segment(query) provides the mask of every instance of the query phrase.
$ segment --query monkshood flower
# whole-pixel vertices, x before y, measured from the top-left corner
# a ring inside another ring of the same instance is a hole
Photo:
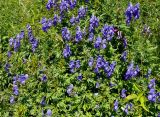
[[[16,85],[18,78],[18,76],[14,76],[13,79],[13,84]]]
[[[72,53],[70,49],[70,47],[67,43],[63,51],[63,56],[66,58],[68,58]]]
[[[67,41],[69,41],[71,39],[71,35],[70,32],[67,27],[63,27],[62,32],[62,38]]]
[[[56,26],[59,21],[59,17],[56,13],[53,18],[53,25]]]
[[[99,25],[99,20],[96,16],[92,15],[90,19],[89,32],[94,32],[94,29],[98,27]]]
[[[64,11],[68,11],[69,5],[67,2],[68,1],[62,0],[60,4],[60,13],[63,13]]]
[[[155,82],[155,78],[153,79],[151,79],[149,84],[148,87],[150,89],[155,88],[155,84],[156,86]]]
[[[49,108],[46,113],[47,117],[51,117],[52,116],[52,112]]]
[[[19,93],[18,86],[17,85],[13,85],[13,94],[18,95]]]
[[[86,16],[87,8],[86,8],[83,6],[81,6],[78,11],[78,14],[79,18],[84,18]]]
[[[71,25],[75,25],[76,19],[73,15],[70,19],[70,21]]]
[[[129,25],[132,19],[133,9],[133,7],[132,3],[129,3],[128,7],[125,12],[126,20],[126,24]]]
[[[76,8],[75,7],[77,3],[77,0],[71,0],[70,3],[70,9]]]
[[[49,11],[53,6],[54,4],[54,0],[48,0],[48,4],[47,2],[46,7]]]
[[[14,43],[15,40],[12,38],[11,39],[10,37],[9,42],[10,47],[12,47]]]
[[[150,89],[148,96],[148,100],[152,102],[156,102],[156,97],[157,97],[155,89],[151,88],[153,89]]]
[[[130,109],[131,110],[133,106],[133,104],[131,103],[127,104],[126,105],[126,106],[124,110],[123,110],[128,116],[128,110]]]
[[[122,61],[126,61],[128,53],[126,52],[128,51],[124,51],[121,55],[121,59]]]
[[[90,32],[92,33],[89,33],[89,35],[88,39],[90,42],[93,41],[94,37],[94,33]]]
[[[12,105],[15,101],[14,96],[11,96],[10,98],[10,102]]]
[[[22,74],[18,76],[18,80],[21,84],[25,84],[25,82],[28,78],[28,74]]]
[[[88,64],[91,68],[92,67],[94,62],[94,58],[92,57],[91,56],[88,62]]]
[[[80,73],[77,78],[80,82],[81,81],[83,77],[81,73]]]
[[[157,117],[160,117],[160,112],[159,112]]]
[[[118,109],[118,103],[119,105],[118,100],[115,100],[114,105],[114,111],[117,111]]]
[[[21,40],[23,39],[25,34],[23,30],[18,34],[17,33],[16,39]]]
[[[32,51],[35,52],[35,50],[38,46],[38,40],[33,37],[35,36],[33,36],[31,27],[28,23],[27,25],[28,35],[29,41],[32,46]]]
[[[10,58],[12,54],[11,50],[10,52],[9,50],[7,53],[8,58]]]
[[[9,68],[12,66],[7,62],[4,67],[5,70],[8,74],[9,72]]]
[[[105,23],[104,28],[103,26],[101,33],[102,31],[103,38],[104,38],[110,41],[110,39],[111,41],[114,35],[114,27],[112,26],[106,25]]]
[[[104,60],[102,56],[98,56],[97,59],[96,63],[96,67],[101,68],[104,66]]]
[[[69,62],[69,66],[71,73],[74,73],[75,66],[75,62],[76,61],[72,60]]]
[[[103,39],[101,45],[103,50],[104,49],[107,47],[106,44],[106,39]]]
[[[73,84],[70,84],[67,88],[67,94],[70,96],[72,92],[73,88]]]
[[[99,35],[96,39],[95,44],[94,42],[94,46],[96,49],[100,49],[102,41],[102,39]]]
[[[44,74],[41,79],[42,82],[46,82],[47,80],[47,76]]]
[[[128,65],[127,70],[124,76],[125,80],[131,79],[132,77],[136,77],[140,72],[140,70],[137,64],[136,68],[134,68],[134,66],[133,62],[132,62]]]
[[[124,98],[126,97],[126,94],[127,90],[126,89],[122,89],[121,92],[121,97]]]
[[[147,74],[144,76],[147,78],[149,78],[151,74],[152,70],[150,69],[148,69]]]
[[[75,61],[76,65],[75,63],[75,68],[78,68],[76,69],[80,68],[80,60],[77,60]]]
[[[17,52],[20,47],[21,43],[20,45],[20,39],[15,39],[13,44],[14,48],[14,51]]]
[[[139,19],[140,15],[140,7],[139,9],[140,4],[138,2],[133,8],[133,15],[136,21],[136,19]]]
[[[46,103],[46,96],[43,96],[41,102],[40,103],[43,107]]]
[[[113,74],[116,64],[116,62],[114,60],[110,65],[110,69],[108,73],[107,72],[107,77],[111,77],[112,73]]]
[[[83,36],[83,32],[81,30],[79,26],[78,26],[76,30],[76,33],[75,40],[77,43],[82,40]]]
[[[124,37],[122,41],[123,41],[123,45],[126,50],[127,46],[127,39]]]

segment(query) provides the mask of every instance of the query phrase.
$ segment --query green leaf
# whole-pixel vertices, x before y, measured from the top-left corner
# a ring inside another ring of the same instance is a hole
[[[149,112],[149,110],[146,106],[145,104],[146,100],[146,97],[142,96],[140,99],[140,102],[142,107],[145,111]]]
[[[133,88],[138,91],[140,91],[140,89],[138,85],[137,84],[133,84]]]
[[[133,99],[137,98],[137,95],[135,94],[130,94],[132,95],[128,95],[125,99],[125,103],[126,102]]]
[[[141,100],[139,99],[143,96],[143,92],[142,92],[138,94],[137,99],[136,101]]]

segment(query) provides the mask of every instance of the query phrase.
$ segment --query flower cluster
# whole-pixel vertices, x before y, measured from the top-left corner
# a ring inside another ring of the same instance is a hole
[[[89,32],[92,33],[94,32],[95,28],[97,28],[99,25],[99,20],[96,16],[92,15],[90,19]]]
[[[38,40],[34,38],[36,37],[33,36],[32,30],[30,25],[29,24],[27,25],[28,35],[29,41],[32,46],[32,51],[35,52],[35,51],[38,46]]]
[[[67,27],[63,27],[65,28],[62,28],[62,36],[63,40],[69,41],[71,39],[71,35],[70,32]]]
[[[104,28],[103,26],[101,33],[102,31],[103,38],[108,40],[108,41],[112,40],[112,39],[114,35],[114,27],[112,26],[106,25],[105,23]]]
[[[67,88],[67,94],[70,96],[72,92],[74,86],[72,85],[74,84],[70,84]]]
[[[148,87],[149,89],[148,100],[152,102],[156,102],[156,97],[155,84],[155,79],[151,79],[149,84]]]
[[[103,39],[99,36],[96,38],[95,44],[94,42],[94,47],[97,49],[101,49],[99,48],[105,49],[106,47],[106,39],[101,40]],[[90,34],[92,34],[91,32]]]
[[[74,73],[76,69],[80,68],[80,60],[75,60],[77,61],[71,60],[69,63],[70,72],[73,73]]]
[[[82,40],[83,36],[83,32],[81,30],[79,26],[78,26],[76,30],[76,33],[75,40],[77,43]]]
[[[133,17],[136,19],[134,20],[139,19],[140,13],[139,3],[137,3],[134,7],[131,2],[130,4],[129,2],[128,8],[127,8],[125,13],[126,19],[126,24],[129,25],[132,19],[132,17]]]
[[[70,49],[70,47],[67,43],[63,51],[63,56],[66,58],[68,58],[72,53]]]
[[[137,64],[136,68],[134,68],[134,63],[132,62],[128,65],[127,70],[124,76],[125,81],[126,80],[128,80],[132,78],[137,76],[140,72],[140,70]]]

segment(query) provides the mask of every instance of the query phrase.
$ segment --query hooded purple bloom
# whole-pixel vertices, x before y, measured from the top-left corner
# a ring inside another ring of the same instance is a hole
[[[5,70],[8,74],[9,72],[9,68],[12,66],[7,62],[4,67]]]
[[[64,27],[62,30],[62,38],[67,41],[69,41],[71,37],[70,31],[69,31],[67,27]]]
[[[126,97],[126,94],[127,90],[126,89],[122,89],[121,92],[121,97],[124,98]]]
[[[92,57],[90,57],[88,64],[91,68],[92,67],[94,62],[94,58]]]
[[[96,84],[96,88],[99,88],[100,85],[97,81]]]
[[[59,16],[56,14],[55,13],[53,20],[53,25],[56,26],[59,21]]]
[[[124,111],[128,116],[128,109],[130,109],[131,110],[133,106],[133,104],[131,103],[127,104],[126,105],[126,106],[124,110]]]
[[[71,73],[74,73],[75,65],[75,61],[71,60],[69,63],[69,66]]]
[[[99,20],[96,16],[92,15],[90,19],[90,21],[89,32],[94,32],[94,29],[98,27],[99,25]]]
[[[9,41],[9,45],[12,46],[13,46],[15,40],[12,38],[10,38]]]
[[[126,24],[129,25],[132,19],[133,7],[132,3],[129,3],[128,7],[125,12],[126,20]]]
[[[76,41],[77,42],[81,41],[83,37],[83,33],[80,28],[79,25],[76,30],[75,42]]]
[[[100,49],[102,41],[102,39],[99,35],[96,39],[95,44],[94,42],[94,46],[96,49]]]
[[[13,84],[16,85],[18,79],[17,76],[14,76],[13,79]]]
[[[64,49],[63,52],[63,56],[66,58],[68,58],[72,53],[70,49],[70,46],[67,44]]]
[[[13,92],[16,96],[17,95],[19,94],[18,86],[17,85],[13,85]]]
[[[125,38],[123,38],[123,45],[126,50],[127,47],[127,39]]]
[[[10,103],[13,104],[15,102],[14,97],[15,96],[11,96],[10,99]]]
[[[115,100],[114,105],[114,111],[117,111],[118,109],[118,100]]]
[[[26,75],[22,74],[18,76],[18,80],[21,84],[25,84],[25,82],[28,78],[28,74],[24,74]]]
[[[13,44],[14,48],[14,51],[17,52],[20,47],[21,43],[20,45],[20,39],[15,39]]]
[[[46,7],[49,11],[53,6],[54,4],[54,1],[52,0],[48,0],[48,4],[47,2]]]
[[[112,40],[112,39],[114,35],[114,27],[113,26],[109,26],[105,24],[103,28],[102,27],[102,32],[103,38],[106,38],[108,40]]]
[[[127,51],[124,51],[121,56],[121,60],[126,61],[127,57],[127,53],[128,55]]]
[[[89,41],[93,41],[94,37],[94,33],[89,33],[88,41],[89,39]]]
[[[63,13],[64,11],[68,11],[69,5],[67,2],[68,1],[62,0],[60,4],[60,13]]]
[[[47,80],[47,76],[45,75],[43,75],[41,79],[42,82],[46,82]]]
[[[75,25],[76,19],[73,15],[70,19],[70,21],[71,25]]]
[[[156,102],[156,98],[157,96],[155,90],[156,89],[150,89],[148,96],[148,100],[152,102]]]
[[[87,8],[85,8],[82,6],[81,6],[78,11],[78,14],[79,18],[84,18],[86,16]]]
[[[150,89],[155,88],[155,84],[156,86],[155,82],[155,78],[153,79],[151,79],[149,84],[148,87]]]
[[[140,4],[138,2],[133,8],[133,15],[136,21],[136,19],[139,19],[140,15],[140,7],[139,9]]]
[[[157,117],[160,117],[160,112],[159,112]]]
[[[46,96],[43,96],[41,102],[40,103],[43,107],[46,103]]]
[[[73,84],[70,84],[67,88],[67,94],[70,96],[72,92],[73,88]]]
[[[80,82],[81,81],[83,77],[81,73],[80,73],[77,78]]]
[[[12,54],[11,51],[7,51],[9,52],[7,54],[8,58],[10,58]]]
[[[80,68],[80,60],[79,60],[74,61],[76,62],[75,68]]]
[[[107,46],[106,45],[106,39],[103,39],[102,42],[102,47],[104,50]]]
[[[48,108],[46,115],[49,117],[53,116],[52,115],[52,111],[49,109]]]

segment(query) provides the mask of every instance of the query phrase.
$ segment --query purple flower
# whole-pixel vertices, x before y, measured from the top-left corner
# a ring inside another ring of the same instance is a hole
[[[54,5],[55,7],[57,0],[48,0],[47,4],[46,5],[47,10],[51,10],[49,9],[53,8]]]
[[[10,37],[9,42],[10,47],[13,46],[15,40],[12,38],[11,39]]]
[[[53,116],[52,115],[52,111],[49,109],[48,108],[46,115],[49,117]]]
[[[17,76],[14,76],[13,79],[13,84],[16,85],[18,79]]]
[[[90,19],[90,21],[89,32],[94,32],[94,29],[98,27],[99,25],[99,20],[96,16],[92,15]]]
[[[14,48],[14,51],[17,52],[20,47],[21,43],[20,45],[20,40],[19,39],[15,39],[13,44]]]
[[[100,49],[102,41],[102,39],[99,35],[96,39],[95,44],[94,42],[94,46],[96,49]]]
[[[9,72],[9,68],[12,66],[7,62],[4,67],[5,70],[8,74]]]
[[[140,4],[138,2],[133,8],[133,15],[136,21],[136,19],[139,19],[140,15],[140,7],[139,9]]]
[[[55,13],[53,20],[53,25],[56,26],[59,21],[59,16],[56,14]]]
[[[156,102],[156,98],[157,96],[155,90],[156,89],[150,89],[148,96],[148,100],[152,102]]]
[[[15,101],[14,96],[11,96],[10,98],[10,102],[12,105]]]
[[[26,75],[22,74],[18,76],[18,80],[21,84],[25,84],[25,82],[28,78],[28,74],[24,74]]]
[[[77,78],[80,82],[81,81],[83,77],[81,73],[80,73]]]
[[[123,45],[126,50],[127,47],[127,39],[125,38],[123,38]]]
[[[78,11],[78,14],[79,18],[84,18],[86,16],[87,8],[85,8],[82,6],[81,6]]]
[[[45,75],[43,75],[41,79],[42,82],[46,82],[47,80],[47,76]]]
[[[75,65],[75,61],[71,60],[69,63],[69,66],[71,73],[74,73]]]
[[[126,97],[126,94],[127,90],[126,89],[122,89],[121,92],[121,97],[124,98]]]
[[[88,64],[91,68],[92,67],[94,62],[94,58],[92,57],[90,57]]]
[[[70,5],[66,2],[68,1],[62,0],[60,4],[60,13],[64,13],[63,12],[68,10],[69,6]]]
[[[114,105],[114,111],[117,111],[118,109],[118,100],[115,100]]]
[[[153,79],[151,79],[149,84],[148,87],[150,89],[155,88],[155,84],[156,86],[155,82],[155,78]]]
[[[106,47],[106,39],[103,39],[102,42],[102,48],[105,49]]]
[[[75,68],[80,68],[80,60],[79,60],[74,61],[76,62]]]
[[[62,38],[67,41],[69,41],[71,37],[70,31],[66,28],[68,27],[64,27],[62,30]]]
[[[132,3],[129,3],[128,7],[125,12],[126,20],[126,24],[129,25],[132,19],[133,7]]]
[[[71,25],[75,25],[76,19],[73,15],[70,20]]]
[[[66,58],[68,58],[72,53],[70,49],[70,46],[67,44],[64,49],[63,52],[63,56]]]
[[[89,38],[88,39],[89,41],[93,41],[94,37],[94,33],[90,32],[92,33],[89,33]]]
[[[73,88],[73,84],[70,84],[67,88],[67,94],[70,96],[72,92]]]
[[[157,117],[160,117],[160,112],[159,112]]]
[[[13,92],[16,96],[17,95],[19,94],[18,86],[17,85],[13,85]]]
[[[133,106],[133,104],[131,103],[127,104],[126,105],[126,106],[124,110],[124,111],[128,116],[128,109],[130,109],[131,110]]]
[[[43,107],[46,103],[46,96],[43,96],[41,102],[40,103]]]
[[[127,51],[124,51],[121,56],[121,60],[126,61],[127,57],[127,53],[128,55]]]
[[[114,27],[113,26],[109,26],[105,24],[103,28],[102,27],[102,32],[103,38],[106,38],[108,40],[112,40],[112,39],[114,35]]]
[[[75,42],[76,41],[77,42],[81,41],[83,37],[81,36],[83,36],[83,32],[81,30],[79,26],[78,26],[76,30]]]
[[[10,58],[12,54],[11,51],[7,51],[9,52],[7,54],[8,58]]]

